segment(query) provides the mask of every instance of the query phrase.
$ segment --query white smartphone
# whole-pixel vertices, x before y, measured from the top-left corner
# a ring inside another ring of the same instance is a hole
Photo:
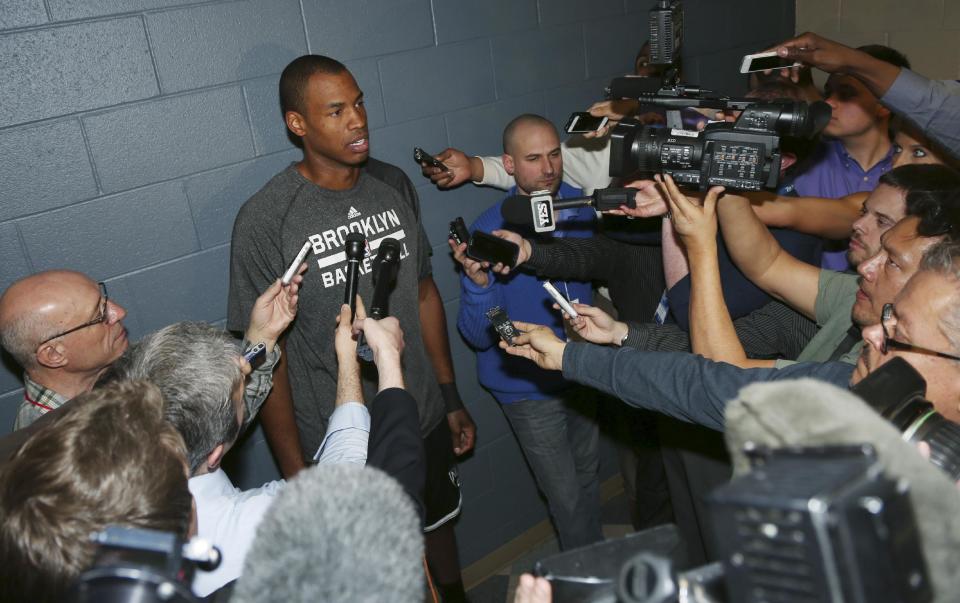
[[[565,127],[566,133],[580,133],[593,132],[598,130],[606,125],[608,121],[608,117],[596,117],[587,112],[574,112],[570,117]]]
[[[580,316],[568,301],[552,284],[549,280],[542,282],[542,286],[560,307],[565,312],[573,319]]]
[[[781,57],[775,52],[770,52],[751,54],[744,56],[740,68],[740,73],[747,73],[791,67],[800,64]]]
[[[282,285],[289,285],[298,268],[303,261],[312,245],[312,244],[308,239],[304,244],[294,260],[290,265],[284,274],[281,280]]]

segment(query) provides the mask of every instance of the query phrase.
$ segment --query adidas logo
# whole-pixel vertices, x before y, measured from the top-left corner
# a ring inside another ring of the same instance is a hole
[[[347,215],[347,218],[350,219],[356,218],[360,216],[361,214],[357,209],[351,206]]]

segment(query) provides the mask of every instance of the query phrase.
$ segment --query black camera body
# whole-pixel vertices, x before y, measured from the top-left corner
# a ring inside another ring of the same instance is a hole
[[[723,186],[730,190],[752,191],[775,188],[779,180],[781,160],[780,136],[809,137],[815,134],[829,121],[830,107],[821,101],[810,105],[800,101],[747,104],[735,123],[720,122],[708,124],[702,131],[695,131],[647,126],[634,122],[620,122],[611,133],[609,174],[613,177],[649,177],[655,174],[669,174],[679,185],[705,191],[712,186]]]

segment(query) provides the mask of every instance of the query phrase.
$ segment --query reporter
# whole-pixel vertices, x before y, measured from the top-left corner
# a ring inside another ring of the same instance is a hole
[[[829,73],[841,72],[855,77],[862,82],[879,98],[881,102],[895,112],[905,116],[931,138],[941,144],[955,157],[960,157],[960,84],[954,81],[933,81],[906,68],[901,68],[874,58],[865,53],[848,47],[815,34],[808,32],[779,44],[775,50],[780,56],[816,67]]]

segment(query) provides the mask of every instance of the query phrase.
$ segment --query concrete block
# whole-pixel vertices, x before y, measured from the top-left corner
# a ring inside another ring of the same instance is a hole
[[[520,30],[537,28],[538,22],[536,0],[493,0],[486,2],[435,2],[434,7],[434,15],[437,39],[439,44],[480,37],[503,34]]]
[[[543,95],[539,92],[533,93],[467,109],[449,113],[445,117],[450,146],[460,149],[469,154],[478,155],[500,155],[502,151],[502,133],[507,124],[514,118],[524,113],[544,114]]]
[[[127,331],[129,341],[137,341],[150,331],[142,327],[142,319],[145,318],[138,310],[135,303],[135,295],[130,283],[131,274],[127,274],[118,277],[103,279],[107,288],[110,300],[125,309],[127,313],[123,320],[123,324]]]
[[[79,121],[72,119],[46,123],[36,126],[0,131],[0,173],[4,173],[4,182],[0,189],[0,221],[62,206],[95,196],[97,191],[92,168],[83,139]]]
[[[373,129],[386,125],[384,106],[380,82],[379,67],[376,59],[364,59],[345,63],[364,94],[364,102],[367,112],[368,128]]]
[[[947,29],[960,29],[960,3],[952,2],[945,2],[944,9],[943,27]]]
[[[460,473],[464,498],[476,499],[490,492],[493,487],[493,479],[491,462],[491,455],[485,451],[477,451],[465,462],[460,463],[458,468]]]
[[[5,3],[0,11],[0,30],[39,25],[48,22],[47,15],[43,0],[19,0],[16,2]]]
[[[330,55],[342,61],[380,55],[434,45],[433,19],[429,0],[304,0],[302,4],[309,46],[313,53]]]
[[[564,25],[564,26],[545,28],[535,32],[496,37],[492,41],[498,98],[504,98],[524,94],[535,90],[569,84],[583,80],[585,76],[584,50],[580,25]]]
[[[15,281],[31,273],[31,267],[26,255],[15,222],[5,222],[0,224],[0,256],[3,260],[0,264],[0,294]]]
[[[247,2],[206,5],[146,14],[146,21],[154,53],[162,91],[168,93],[278,73],[293,59],[307,52],[298,0],[256,0]]]
[[[735,3],[716,2],[712,0],[687,0],[683,2],[684,14],[682,52],[684,59],[688,56],[712,52],[724,48],[728,48],[736,43],[726,31],[733,16],[738,14],[739,2]],[[683,65],[686,69],[686,60]],[[643,36],[643,40],[649,36]]]
[[[27,218],[18,222],[25,243],[28,256],[35,270],[67,268],[84,272],[97,281],[196,251],[198,244],[187,201],[180,182],[158,185],[107,197]]]
[[[193,219],[200,241],[201,248],[205,249],[230,242],[232,227],[237,212],[244,203],[271,178],[293,161],[298,161],[302,156],[299,150],[293,149],[191,177],[184,180],[184,189],[190,204]]]
[[[548,25],[575,22],[581,22],[607,16],[624,14],[624,5],[623,0],[597,0],[590,2],[584,2],[580,0],[538,0],[541,24]]]
[[[379,61],[384,103],[388,123],[396,123],[495,100],[492,68],[488,40],[482,39],[436,47],[385,57]]]
[[[752,52],[762,51],[766,47],[759,42],[773,36],[777,42],[793,35],[793,30],[781,30],[783,22],[782,0],[739,0],[736,10],[727,10],[728,25],[727,34],[732,45],[753,47]],[[782,31],[782,35],[778,36],[777,31]]]
[[[413,146],[419,146],[430,152],[437,152],[445,147],[447,138],[443,120],[438,118],[429,118],[402,123],[398,125],[381,128],[370,133],[371,156],[401,168],[415,184],[429,183],[421,174],[419,165],[413,160]]]
[[[147,333],[176,322],[187,320],[212,322],[223,318],[226,313],[226,304],[229,276],[229,245],[225,245],[208,250],[127,276],[127,285],[133,297],[132,307],[139,317],[141,327]]]
[[[819,32],[825,25],[835,23],[840,16],[841,0],[800,0],[796,5],[796,33],[802,33],[808,31]]]
[[[960,74],[960,50],[956,47],[957,32],[946,30],[927,30],[918,31],[890,31],[889,36],[889,44],[892,48],[901,49],[907,54],[914,71],[932,79],[957,79]]]
[[[52,16],[55,20],[68,20],[122,13],[133,12],[170,7],[194,3],[197,0],[46,0]]]
[[[243,82],[243,92],[250,120],[255,149],[258,155],[270,154],[280,151],[298,149],[289,136],[280,107],[278,90],[279,74]]]
[[[13,33],[0,37],[0,122],[0,127],[67,114],[154,96],[158,91],[145,32],[139,17],[106,21],[80,23],[59,27]]]
[[[874,2],[863,0],[842,0],[841,5],[841,29],[869,31],[880,30],[891,32],[896,31],[923,31],[931,29],[936,30],[943,27],[944,7],[952,3],[941,0],[916,0],[907,4],[893,0],[881,0]]]
[[[437,188],[421,176],[413,182],[426,182],[416,188],[420,198],[424,228],[432,244],[443,250],[449,250],[446,244],[449,222],[460,215],[468,226],[484,211],[503,197],[505,192],[487,187],[482,187],[466,184],[454,190],[442,190]],[[436,253],[434,259],[434,272],[438,271],[438,258]]]
[[[629,14],[629,15],[583,23],[586,54],[587,78],[617,76],[633,73],[634,61],[646,36],[647,26],[647,14]]]
[[[165,98],[92,115],[83,118],[93,158],[104,192],[112,192],[197,172],[247,159],[255,154],[240,87],[230,87]]]

